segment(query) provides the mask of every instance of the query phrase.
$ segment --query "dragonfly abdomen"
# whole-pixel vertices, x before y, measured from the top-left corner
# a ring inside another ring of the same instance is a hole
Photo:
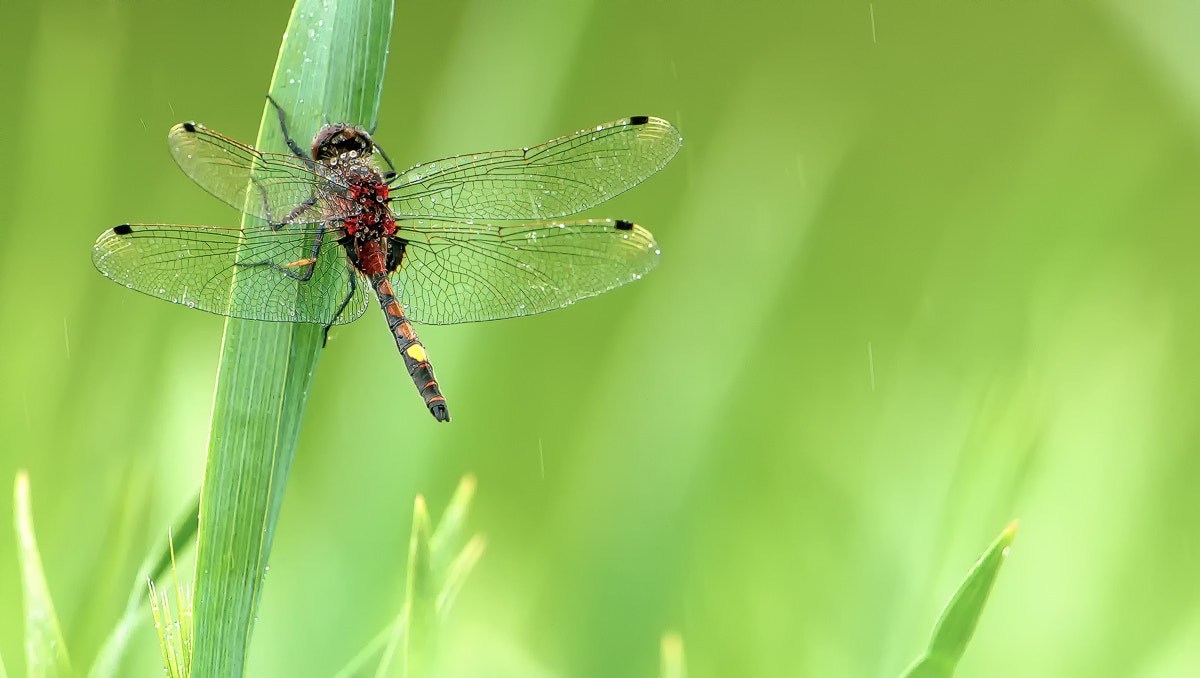
[[[381,240],[372,240],[357,246],[356,258],[362,270],[370,279],[398,348],[413,381],[430,412],[439,421],[450,421],[445,399],[441,392],[425,348],[416,336],[412,325],[405,316],[390,284],[386,263],[387,257]]]

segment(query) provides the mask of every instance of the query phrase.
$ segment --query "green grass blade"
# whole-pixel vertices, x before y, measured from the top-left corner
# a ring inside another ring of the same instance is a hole
[[[398,644],[406,630],[406,619],[403,611],[389,624],[378,632],[374,638],[361,650],[336,674],[333,678],[351,678],[361,675],[372,659],[383,650],[386,656],[381,660],[381,664],[386,660],[390,665],[390,656],[386,653],[395,649],[391,646],[393,642]]]
[[[241,676],[278,515],[323,337],[319,326],[231,320],[226,321],[201,502],[194,604],[195,636],[194,672],[201,676]],[[392,24],[392,0],[298,0],[293,9],[269,91],[288,116],[289,131],[303,146],[326,119],[374,128]],[[275,111],[264,100],[264,114],[256,146],[263,150],[286,152]]]
[[[981,614],[1016,532],[1017,524],[1014,520],[997,538],[972,569],[944,609],[935,626],[926,652],[903,675],[907,678],[945,678],[952,676],[974,632]]]
[[[474,476],[469,475],[462,478],[446,509],[433,532],[430,545],[431,559],[435,570],[443,571],[456,556],[471,503],[473,499],[477,483]]]
[[[156,588],[153,578],[147,581],[151,609],[164,663],[164,670],[170,678],[190,678],[193,654],[192,649],[192,613],[193,607],[190,587],[179,580],[174,554],[173,540],[168,539],[171,545],[170,562],[174,582],[176,614],[171,614],[171,596],[167,590]]]
[[[28,475],[22,470],[16,477],[14,495],[14,520],[22,579],[25,617],[25,638],[27,667],[29,676],[64,677],[73,675],[67,650],[58,622],[45,578],[34,532]]]
[[[463,529],[477,483],[472,475],[462,479],[436,529],[430,530],[430,518],[423,498],[418,496],[414,504],[413,528],[407,563],[406,597],[401,612],[338,672],[334,678],[350,678],[361,674],[376,654],[381,656],[374,675],[379,678],[391,675],[395,653],[403,646],[405,654],[405,675],[412,677],[425,675],[425,657],[432,654],[436,640],[435,624],[446,617],[457,595],[485,549],[486,541],[477,534],[457,554],[451,551]],[[409,616],[419,624],[415,631]],[[445,551],[439,558],[438,551]]]
[[[684,658],[684,650],[682,637],[677,633],[669,633],[663,636],[661,643],[661,667],[660,678],[686,678],[686,668]]]
[[[431,556],[432,526],[424,499],[419,494],[415,501],[413,526],[410,541],[408,573],[406,587],[405,615],[407,626],[403,641],[404,652],[403,671],[404,678],[416,678],[428,675],[430,644],[434,635],[435,615],[435,575],[433,571]],[[381,663],[379,678],[386,676],[387,666]]]
[[[139,568],[124,612],[117,625],[106,639],[88,674],[88,678],[113,678],[119,674],[123,655],[134,629],[141,619],[141,609],[148,602],[145,593],[147,580],[152,582],[159,581],[172,565],[173,542],[186,546],[194,539],[198,525],[199,496],[197,494],[168,531],[169,539],[163,543],[160,551],[150,553]]]
[[[196,536],[199,519],[199,495],[196,495],[176,520],[168,529],[168,539],[160,544],[160,550],[147,556],[140,569],[140,575],[136,581],[130,595],[131,602],[136,600],[139,604],[145,601],[145,578],[158,582],[170,570],[174,570],[175,547],[178,543],[182,551],[192,543]]]
[[[386,678],[391,672],[391,665],[397,650],[403,643],[405,675],[413,675],[408,672],[409,647],[413,626],[413,604],[414,592],[420,592],[431,577],[430,548],[430,519],[423,496],[418,495],[414,502],[414,511],[407,570],[405,603],[401,615],[403,623],[392,624],[393,632],[384,651],[376,672],[376,678]],[[420,613],[420,603],[417,607]]]
[[[436,602],[436,611],[439,617],[444,619],[449,613],[458,594],[461,590],[470,574],[479,561],[486,547],[486,540],[481,536],[477,535],[470,540],[457,557],[453,559],[445,571]]]

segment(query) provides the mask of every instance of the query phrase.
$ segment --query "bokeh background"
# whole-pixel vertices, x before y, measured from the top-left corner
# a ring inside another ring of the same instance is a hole
[[[331,676],[399,609],[414,495],[424,493],[436,518],[462,474],[479,477],[473,524],[490,544],[444,631],[448,675],[595,678],[654,677],[661,633],[682,632],[691,676],[895,676],[918,654],[941,607],[974,560],[1013,517],[1022,527],[959,674],[973,676],[1176,676],[1200,674],[1200,228],[1200,11],[1188,0],[905,2],[487,1],[398,3],[377,138],[400,167],[458,153],[528,145],[632,113],[673,120],[685,136],[683,151],[659,176],[587,214],[633,219],[655,232],[664,252],[661,268],[641,282],[562,311],[523,320],[422,329],[455,418],[438,426],[421,406],[377,310],[334,332],[319,366],[287,494],[251,653],[253,676]],[[0,2],[0,229],[0,480],[29,469],[43,561],[75,666],[87,667],[122,609],[136,566],[199,487],[223,321],[119,288],[91,268],[90,245],[102,230],[127,221],[236,225],[237,215],[189,181],[171,162],[164,143],[170,125],[191,118],[238,139],[253,140],[290,2]],[[10,518],[0,519],[0,652],[13,675],[23,675],[22,603]],[[143,624],[131,649],[127,675],[160,675],[154,631]]]

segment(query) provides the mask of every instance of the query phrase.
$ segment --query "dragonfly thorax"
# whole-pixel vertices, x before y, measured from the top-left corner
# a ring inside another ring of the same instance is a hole
[[[370,240],[394,234],[396,230],[395,220],[388,205],[389,187],[380,181],[377,173],[373,169],[356,172],[353,176],[364,180],[350,183],[346,197],[352,204],[357,213],[345,219],[343,225],[347,233],[360,241]]]
[[[312,151],[314,159],[319,162],[328,162],[336,159],[340,156],[353,153],[355,157],[362,157],[369,158],[374,154],[375,146],[369,134],[361,128],[339,123],[323,126],[314,137]]]

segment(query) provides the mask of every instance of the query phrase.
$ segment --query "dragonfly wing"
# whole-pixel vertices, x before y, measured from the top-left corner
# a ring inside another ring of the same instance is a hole
[[[262,152],[216,133],[197,123],[186,122],[173,127],[168,136],[170,152],[177,163],[188,176],[214,196],[241,211],[274,224],[287,223],[310,223],[341,215],[327,215],[322,197],[334,195],[346,195],[347,188],[330,175],[326,166],[289,155]]]
[[[424,324],[449,324],[524,316],[560,308],[638,279],[656,267],[660,253],[652,234],[639,226],[618,220],[587,220],[502,226],[434,220],[401,222],[391,247],[404,247],[404,258],[392,278],[407,316]]]
[[[679,131],[662,118],[639,116],[604,124],[530,148],[459,156],[419,165],[397,176],[392,183],[392,206],[398,217],[435,217],[455,219],[493,219],[506,220],[551,219],[582,211],[628,190],[661,169],[679,151],[682,141]]]
[[[349,323],[363,313],[369,299],[369,288],[349,265],[333,231],[324,231],[321,225],[288,225],[276,231],[268,227],[247,229],[135,224],[117,227],[102,234],[94,245],[93,262],[100,271],[116,282],[152,296],[221,315],[257,320],[333,324]],[[307,280],[298,279],[312,269]]]

